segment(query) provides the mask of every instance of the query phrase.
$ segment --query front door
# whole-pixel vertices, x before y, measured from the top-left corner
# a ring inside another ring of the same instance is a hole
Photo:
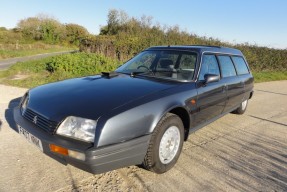
[[[197,101],[198,111],[195,116],[194,123],[195,126],[211,119],[221,114],[225,106],[226,102],[226,88],[225,83],[221,80],[212,83],[204,84],[204,76],[207,74],[212,74],[219,75],[220,77],[220,72],[217,60],[215,55],[211,54],[207,54],[203,55],[201,67],[198,79],[197,88],[198,86],[198,96]]]

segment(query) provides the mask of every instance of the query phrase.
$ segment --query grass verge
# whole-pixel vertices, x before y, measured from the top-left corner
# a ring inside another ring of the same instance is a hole
[[[21,57],[34,55],[39,54],[57,52],[66,51],[75,50],[75,47],[70,47],[55,45],[49,45],[41,43],[37,43],[33,44],[23,44],[18,46],[9,44],[1,44],[0,47],[0,59],[5,59],[17,57]]]
[[[255,83],[265,82],[272,81],[287,80],[287,71],[267,71],[263,72],[254,72],[252,73],[254,77],[255,81]]]
[[[30,88],[44,84],[58,81],[70,78],[80,77],[85,76],[98,74],[103,71],[111,71],[115,69],[119,66],[119,63],[116,61],[97,54],[77,53],[73,53],[71,54],[67,54],[44,58],[43,59],[17,63],[9,68],[10,69],[0,71],[0,83],[3,84],[15,86],[20,87]]]

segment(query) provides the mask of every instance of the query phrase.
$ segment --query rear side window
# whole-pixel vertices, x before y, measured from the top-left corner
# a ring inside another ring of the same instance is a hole
[[[243,58],[242,57],[234,56],[233,55],[232,59],[236,68],[238,75],[246,74],[250,73],[249,72],[248,68]]]
[[[222,75],[222,77],[225,77],[236,76],[236,72],[234,66],[230,57],[228,56],[218,56],[218,59],[220,64]]]
[[[211,74],[220,75],[220,73],[217,60],[215,56],[216,55],[203,55],[203,61],[202,59],[201,69],[199,75],[199,80],[204,80],[204,75],[207,74]]]

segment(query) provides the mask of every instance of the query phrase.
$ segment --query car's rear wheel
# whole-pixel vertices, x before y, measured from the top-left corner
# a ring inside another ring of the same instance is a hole
[[[173,167],[177,161],[180,155],[182,148],[184,137],[184,129],[183,124],[181,120],[178,116],[174,114],[168,113],[163,117],[157,125],[152,135],[148,150],[144,160],[143,164],[145,168],[156,173],[163,173],[167,171]]]
[[[242,114],[246,111],[248,103],[248,100],[247,99],[243,101],[237,109],[233,111],[233,113],[238,114]]]

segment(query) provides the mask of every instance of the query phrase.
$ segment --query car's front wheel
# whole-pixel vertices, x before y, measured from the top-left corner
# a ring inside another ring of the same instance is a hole
[[[184,129],[183,124],[181,120],[178,116],[174,114],[168,113],[163,117],[157,125],[152,135],[148,150],[143,163],[145,168],[156,173],[163,173],[167,171],[173,167],[177,161],[181,152],[183,143],[184,135]]]

